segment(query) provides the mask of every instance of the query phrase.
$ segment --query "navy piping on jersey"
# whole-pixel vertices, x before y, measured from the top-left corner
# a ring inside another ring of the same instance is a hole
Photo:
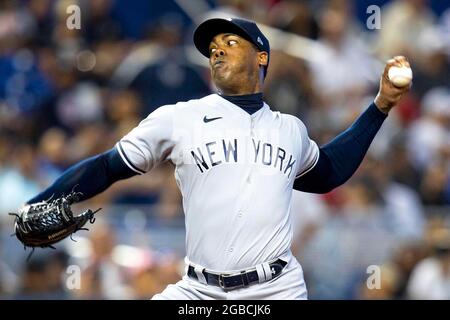
[[[320,156],[320,153],[318,153],[315,158],[313,162],[311,163],[309,167],[304,170],[303,172],[299,173],[296,177],[296,179],[304,175],[313,169],[316,165],[319,160]]]
[[[140,174],[145,174],[145,171],[142,170],[138,168],[134,165],[133,164],[128,157],[124,151],[122,146],[121,145],[120,141],[117,145],[118,145],[120,155],[121,155],[124,161],[130,168],[131,169],[136,172]]]

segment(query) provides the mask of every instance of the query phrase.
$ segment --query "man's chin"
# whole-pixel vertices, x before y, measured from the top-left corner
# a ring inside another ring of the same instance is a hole
[[[217,68],[213,73],[213,78],[218,81],[227,81],[228,78],[230,78],[230,74],[231,75],[229,70],[226,70],[226,68]]]
[[[213,78],[213,81],[217,88],[226,88],[232,86],[232,80],[228,73],[219,73],[221,74],[216,73]]]

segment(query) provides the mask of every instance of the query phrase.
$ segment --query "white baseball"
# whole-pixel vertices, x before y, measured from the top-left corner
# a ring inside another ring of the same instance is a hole
[[[389,68],[388,75],[389,80],[397,87],[403,87],[409,85],[411,81],[413,76],[411,68],[403,66],[401,67],[393,66]]]

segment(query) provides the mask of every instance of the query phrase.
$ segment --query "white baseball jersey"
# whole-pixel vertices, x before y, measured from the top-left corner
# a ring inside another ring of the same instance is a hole
[[[210,270],[225,271],[245,269],[278,257],[290,250],[292,231],[290,216],[290,203],[294,179],[310,170],[318,160],[319,150],[315,142],[309,138],[304,124],[296,117],[272,111],[267,104],[252,115],[217,94],[213,94],[200,99],[163,106],[154,111],[135,128],[118,142],[116,146],[124,162],[133,170],[142,174],[147,172],[160,162],[170,160],[175,164],[175,177],[182,194],[186,226],[186,246],[187,260]]]

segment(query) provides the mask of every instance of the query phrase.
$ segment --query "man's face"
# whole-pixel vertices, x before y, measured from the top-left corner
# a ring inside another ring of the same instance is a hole
[[[258,52],[255,46],[250,42],[235,34],[229,33],[222,33],[215,36],[212,40],[209,48],[210,56],[209,60],[211,69],[211,75],[214,82],[218,89],[224,93],[235,94],[246,92],[245,88],[253,88],[259,80],[259,71],[260,65],[267,64],[267,53],[263,52]]]

